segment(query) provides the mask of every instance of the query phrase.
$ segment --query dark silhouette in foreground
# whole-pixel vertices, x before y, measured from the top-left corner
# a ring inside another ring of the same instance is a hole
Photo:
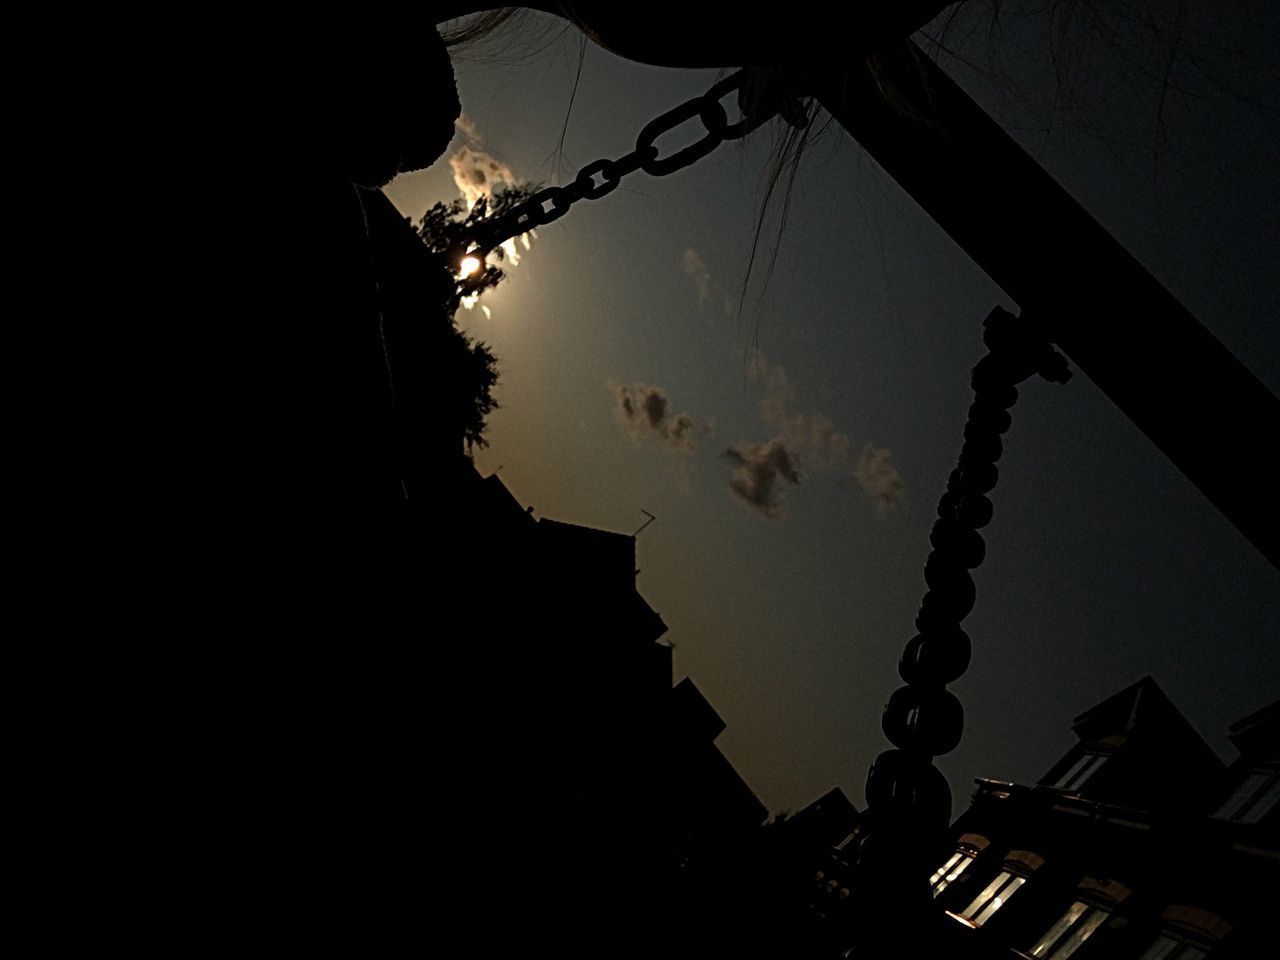
[[[713,747],[719,720],[691,686],[671,687],[669,653],[655,643],[660,623],[636,593],[628,538],[534,520],[491,481],[479,480],[463,449],[477,440],[475,383],[493,366],[452,328],[456,264],[428,247],[377,189],[398,171],[426,166],[444,150],[458,109],[447,52],[429,29],[410,60],[353,45],[328,98],[316,97],[316,142],[303,185],[315,228],[288,232],[297,264],[279,283],[285,305],[268,320],[297,351],[275,372],[283,395],[241,453],[250,494],[248,564],[261,574],[253,628],[272,635],[246,658],[253,680],[237,686],[210,778],[227,793],[219,825],[252,868],[236,876],[237,895],[331,946],[396,949],[439,937],[441,923],[479,954],[547,945],[566,955],[835,956],[855,946],[869,957],[956,941],[955,950],[980,956],[1004,924],[1011,937],[991,950],[1031,949],[1032,928],[1058,908],[1031,895],[1049,887],[1052,842],[1018,839],[1002,850],[994,828],[947,851],[930,831],[862,835],[863,818],[838,796],[761,831],[762,809]],[[1253,523],[1267,473],[1244,465],[1222,470],[1238,488],[1219,483],[1220,451],[1251,458],[1258,448],[1220,436],[1212,460],[1179,431],[1197,420],[1159,407],[1184,352],[1215,360],[1216,410],[1242,398],[1273,418],[1274,400],[1238,377],[1219,348],[1085,217],[1003,145],[994,164],[986,146],[1004,143],[940,80],[936,88],[983,136],[949,137],[870,96],[868,82],[826,72],[814,79],[827,104],[1030,310],[1053,299],[1064,262],[1078,275],[1092,275],[1087,256],[1104,256],[1108,283],[1124,288],[1121,310],[1145,318],[1148,293],[1180,323],[1185,345],[1150,363],[1151,336],[1062,326],[1063,314],[1092,317],[1090,300],[1039,312],[1090,375],[1138,416],[1270,556],[1274,536]],[[1223,951],[1244,942],[1261,912],[1245,890],[1229,903],[1199,887],[1162,886],[1140,870],[1082,858],[1080,870],[1115,870],[1133,891],[1151,881],[1139,926],[1219,931]],[[1274,847],[1274,807],[1254,825],[1202,828],[1195,850],[1212,871],[1239,871],[1262,890],[1274,888],[1274,858],[1246,859]],[[1072,229],[1049,245],[1029,242],[1041,211],[1027,208],[1013,226],[988,215],[974,181],[1038,190]],[[1007,885],[963,904],[919,869],[930,849],[940,864],[961,849],[974,852],[973,878],[1008,862]],[[981,802],[1013,799],[1052,818],[1078,803],[1042,789],[980,793]],[[1260,809],[1274,784],[1274,737],[1258,760],[1262,796],[1242,799],[1243,809]],[[914,55],[895,49],[885,68],[910,93]],[[873,808],[912,807],[913,790],[875,791]],[[1256,431],[1258,425],[1209,416],[1219,431]],[[1013,907],[1035,903],[1041,912],[1015,929]],[[844,881],[823,858],[832,857],[859,870]],[[1214,765],[1188,754],[1202,781]],[[1052,868],[1068,887],[1077,868]],[[1085,804],[1083,816],[1094,822],[1106,811]],[[1221,924],[1184,911],[1210,910]]]

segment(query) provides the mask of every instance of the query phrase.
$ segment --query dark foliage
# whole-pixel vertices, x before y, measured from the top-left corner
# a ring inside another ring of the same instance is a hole
[[[498,265],[484,262],[483,268],[465,279],[458,280],[445,303],[451,326],[445,349],[444,366],[449,382],[449,395],[457,404],[448,411],[451,421],[463,425],[463,437],[469,451],[487,445],[483,437],[487,415],[499,406],[491,393],[499,378],[496,358],[484,342],[472,340],[457,328],[456,313],[465,297],[493,288],[506,276]],[[482,197],[469,212],[461,198],[448,204],[438,202],[425,212],[417,227],[418,234],[433,253],[445,258],[452,273],[457,274],[476,225],[487,217],[503,215],[528,198],[539,188],[533,184],[526,184],[497,192],[493,198]],[[492,254],[499,262],[505,257],[500,246]]]
[[[465,202],[460,199],[448,204],[438,203],[429,208],[421,219],[417,229],[424,242],[434,253],[448,257],[454,270],[458,268],[477,225],[485,219],[503,216],[530,197],[540,188],[532,183],[497,191],[493,197],[481,197],[470,211],[466,210]],[[456,312],[463,297],[495,287],[506,275],[498,265],[486,262],[482,270],[459,282],[453,298],[449,301],[450,313]],[[500,261],[506,256],[499,246],[491,253]]]

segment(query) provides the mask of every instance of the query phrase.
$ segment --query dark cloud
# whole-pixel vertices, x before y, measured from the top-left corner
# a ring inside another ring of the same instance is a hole
[[[748,368],[748,373],[761,387],[760,412],[761,420],[779,440],[784,441],[793,459],[802,459],[809,470],[827,473],[847,474],[850,470],[852,444],[849,436],[836,428],[829,418],[819,413],[799,414],[794,412],[795,394],[783,366],[770,363],[757,353]],[[905,498],[905,481],[892,463],[889,450],[865,444],[851,470],[854,479],[882,512],[896,509]]]
[[[753,510],[768,518],[778,517],[785,507],[782,495],[786,487],[799,484],[800,479],[794,455],[789,451],[783,438],[777,437],[764,444],[739,443],[725,452],[724,457],[736,466],[728,484],[731,491]]]
[[[701,425],[688,413],[669,414],[670,402],[662,388],[644,384],[620,384],[615,382],[610,384],[614,396],[615,412],[619,420],[630,428],[633,436],[640,440],[657,438],[673,449],[690,454],[696,447],[695,437],[699,433],[709,432],[709,427]]]
[[[888,449],[878,448],[869,443],[862,448],[853,470],[854,478],[882,512],[894,510],[902,503],[905,492],[905,484],[901,476],[891,461],[891,453]]]
[[[668,401],[665,395],[657,388],[647,388],[647,392],[642,393],[642,409],[651,429],[660,429],[667,413]]]
[[[666,435],[669,442],[682,448],[686,447],[691,450],[694,444],[693,435],[696,429],[695,421],[687,414],[682,413],[675,416],[666,427]]]
[[[774,433],[787,441],[789,449],[801,455],[810,469],[837,470],[847,467],[851,439],[836,428],[830,418],[818,413],[805,415],[792,412],[794,393],[784,368],[767,362],[762,355],[756,354],[748,368],[748,374],[763,387],[760,403],[761,419]]]

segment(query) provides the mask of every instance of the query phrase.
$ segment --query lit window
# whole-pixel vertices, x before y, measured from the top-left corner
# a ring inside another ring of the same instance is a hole
[[[936,899],[974,860],[973,855],[963,851],[957,851],[940,867],[930,876],[930,883],[933,895]]]
[[[1254,770],[1216,813],[1218,818],[1248,823],[1257,823],[1272,810],[1280,799],[1280,774],[1270,770]]]
[[[1026,877],[1016,876],[1006,870],[988,885],[959,915],[947,912],[953,917],[973,927],[981,927],[1026,882]]]
[[[1179,940],[1167,935],[1161,935],[1138,960],[1203,960],[1208,955],[1206,950],[1189,943]]]
[[[1108,912],[1099,907],[1076,901],[1030,951],[1031,956],[1048,960],[1066,960],[1082,945],[1107,918]]]
[[[1053,786],[1068,790],[1076,789],[1083,785],[1101,766],[1107,758],[1107,754],[1091,753],[1086,753],[1062,775]]]

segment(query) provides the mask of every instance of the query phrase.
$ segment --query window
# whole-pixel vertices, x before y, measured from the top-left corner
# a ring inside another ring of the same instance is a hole
[[[1147,951],[1142,954],[1139,960],[1202,960],[1208,956],[1207,951],[1194,945],[1167,935],[1161,935],[1151,946]]]
[[[1057,781],[1053,786],[1067,790],[1078,789],[1098,770],[1107,758],[1108,754],[1092,753],[1085,753]]]
[[[1067,960],[1093,934],[1109,915],[1106,909],[1077,900],[1030,950],[1031,956],[1048,960]]]
[[[1170,905],[1163,910],[1161,916],[1164,928],[1156,938],[1140,956],[1137,960],[1205,960],[1214,949],[1215,944],[1230,933],[1233,925],[1222,917],[1197,907],[1186,905]]]
[[[1257,823],[1273,809],[1280,798],[1280,774],[1273,770],[1259,769],[1251,772],[1240,786],[1215,814],[1219,818],[1247,823]]]
[[[964,851],[957,851],[940,867],[930,876],[930,882],[932,893],[935,898],[941,894],[974,861],[974,854]]]
[[[972,927],[980,927],[1025,884],[1027,878],[1015,875],[1006,869],[994,880],[959,914],[948,912],[950,916]]]

